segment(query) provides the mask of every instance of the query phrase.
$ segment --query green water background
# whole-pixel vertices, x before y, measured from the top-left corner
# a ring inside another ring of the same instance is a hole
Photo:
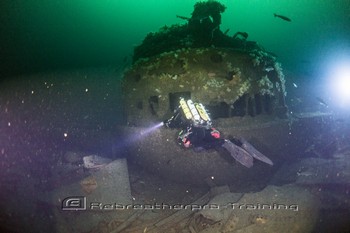
[[[165,25],[180,24],[185,22],[175,16],[180,15],[190,17],[194,5],[197,1],[189,0],[15,0],[5,0],[0,3],[1,19],[0,33],[1,73],[6,74],[27,73],[45,70],[103,66],[117,66],[127,58],[132,56],[134,46],[140,44],[148,32],[155,31]],[[249,40],[256,41],[267,50],[275,53],[283,64],[285,68],[300,72],[313,73],[318,71],[331,59],[349,53],[350,23],[350,5],[349,0],[221,0],[227,8],[222,17],[221,30],[231,29],[228,34],[232,35],[237,31],[243,31],[249,34]],[[292,22],[288,22],[274,17],[274,12],[291,18]]]

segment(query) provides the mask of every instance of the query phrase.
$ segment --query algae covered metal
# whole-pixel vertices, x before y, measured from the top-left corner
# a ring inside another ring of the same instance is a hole
[[[208,111],[215,127],[220,130],[225,138],[236,137],[244,137],[275,162],[279,160],[278,155],[288,140],[289,125],[287,119],[288,110],[285,104],[285,81],[281,66],[275,55],[265,50],[256,42],[247,40],[248,32],[238,32],[231,36],[220,30],[221,14],[226,8],[217,1],[197,2],[191,17],[176,16],[184,20],[185,24],[162,27],[157,33],[149,33],[140,45],[135,47],[132,66],[124,73],[123,84],[123,92],[127,125],[123,130],[130,138],[142,138],[129,143],[128,154],[130,160],[164,177],[177,181],[201,185],[210,183],[214,179],[217,184],[227,184],[244,185],[255,180],[256,176],[263,173],[265,178],[258,181],[262,184],[272,173],[271,166],[259,162],[251,169],[247,169],[238,164],[226,155],[214,150],[203,151],[198,153],[190,149],[185,150],[178,145],[176,139],[178,130],[159,128],[149,134],[148,127],[168,119],[178,106],[180,98],[191,99],[204,105]]]
[[[189,97],[208,106],[213,118],[224,117],[244,116],[248,115],[253,116],[261,114],[272,114],[282,117],[286,116],[286,109],[284,101],[285,91],[285,82],[281,67],[274,57],[261,50],[245,51],[228,48],[213,48],[185,48],[169,52],[165,52],[156,56],[137,61],[125,75],[124,80],[124,88],[127,118],[130,125],[143,125],[154,120],[163,119],[166,114],[173,111],[177,105],[179,97]]]

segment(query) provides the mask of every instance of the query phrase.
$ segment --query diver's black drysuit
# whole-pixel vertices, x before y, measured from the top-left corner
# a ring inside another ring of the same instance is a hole
[[[224,139],[218,138],[213,137],[212,132],[213,129],[209,129],[198,127],[191,127],[188,131],[190,132],[187,137],[187,141],[188,139],[192,145],[196,148],[211,149],[215,149],[222,146],[222,145],[225,141]]]

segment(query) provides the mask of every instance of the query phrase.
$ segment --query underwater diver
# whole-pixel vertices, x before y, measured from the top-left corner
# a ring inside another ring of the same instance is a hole
[[[193,147],[195,151],[224,148],[228,151],[233,158],[244,166],[249,168],[253,166],[253,158],[257,159],[268,164],[273,165],[272,161],[257,150],[243,138],[234,138],[231,142],[231,140],[221,138],[219,131],[212,127],[212,123],[208,113],[201,103],[195,103],[190,99],[186,101],[184,98],[180,98],[178,107],[174,112],[173,116],[169,120],[164,121],[164,125],[170,128],[182,128],[178,136],[178,140],[179,144],[186,148],[190,148]]]

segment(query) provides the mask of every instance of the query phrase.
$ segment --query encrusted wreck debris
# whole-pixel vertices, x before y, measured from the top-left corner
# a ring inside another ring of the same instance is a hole
[[[254,41],[246,41],[247,33],[241,33],[246,37],[228,36],[220,30],[221,14],[225,10],[225,6],[215,1],[196,3],[191,18],[181,17],[186,19],[185,24],[161,28],[159,32],[148,34],[141,45],[136,47],[134,53],[134,64],[124,75],[124,88],[127,116],[129,125],[139,126],[146,125],[150,122],[161,119],[168,113],[173,111],[179,97],[190,97],[208,106],[213,118],[226,118],[238,116],[254,116],[262,114],[274,115],[285,119],[287,111],[284,99],[286,94],[284,76],[282,72],[281,64],[276,61],[276,57],[265,50]]]
[[[277,132],[287,135],[289,128],[288,122],[286,122],[288,111],[285,101],[286,94],[284,77],[281,66],[274,54],[267,51],[256,42],[247,40],[249,33],[241,32],[230,34],[226,31],[222,32],[220,28],[221,20],[221,15],[227,7],[216,1],[196,2],[191,16],[176,16],[184,20],[182,25],[165,26],[157,32],[148,34],[140,45],[135,47],[132,66],[124,73],[123,84],[123,92],[127,125],[125,132],[132,138],[145,128],[163,121],[171,116],[178,103],[179,98],[190,98],[205,105],[215,126],[227,136],[241,136],[250,141],[254,135],[254,140],[262,145],[271,143],[281,139]],[[215,177],[215,184],[230,184],[239,182],[241,186],[245,181],[237,181],[235,177],[244,177],[251,180],[254,176],[254,172],[264,171],[266,176],[273,171],[269,168],[257,166],[247,175],[245,170],[233,169],[234,162],[213,151],[206,151],[199,154],[189,150],[183,150],[176,144],[176,131],[160,128],[147,137],[143,137],[141,141],[133,141],[128,150],[130,160],[164,177],[183,182],[194,183],[198,185],[206,185],[208,177]],[[275,163],[274,155],[280,147],[273,145],[272,150],[270,146],[263,146],[269,150],[261,150]],[[245,129],[237,129],[238,126],[245,126]],[[265,127],[272,122],[272,126]],[[286,143],[281,141],[281,146]]]

